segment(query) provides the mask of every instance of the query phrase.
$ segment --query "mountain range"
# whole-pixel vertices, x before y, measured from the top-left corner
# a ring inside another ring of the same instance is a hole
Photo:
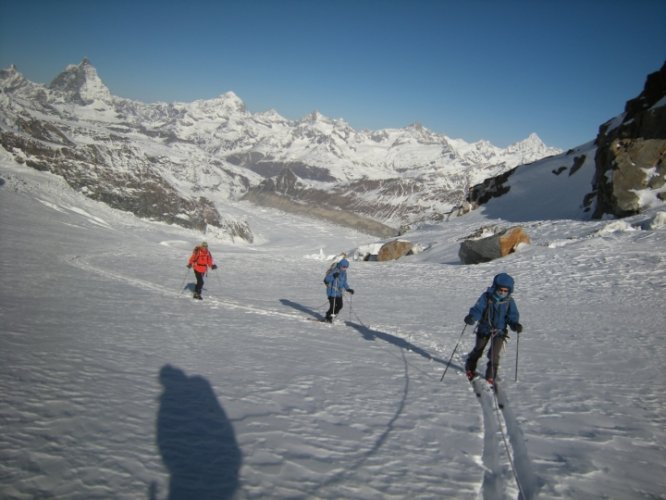
[[[47,86],[29,81],[13,66],[0,71],[0,143],[18,162],[63,176],[71,186],[92,198],[143,217],[205,230],[209,226],[221,228],[228,233],[248,240],[252,231],[245,222],[220,212],[223,203],[242,200],[327,218],[379,235],[392,235],[399,226],[431,220],[440,220],[461,204],[469,187],[518,166],[561,152],[545,145],[536,134],[504,149],[483,141],[471,143],[441,135],[416,124],[401,129],[355,130],[342,119],[331,119],[316,112],[293,122],[272,111],[251,114],[237,95],[230,91],[216,98],[185,103],[143,103],[113,96],[86,58],[79,65],[70,65]]]
[[[70,65],[47,86],[29,81],[13,66],[0,71],[0,144],[17,162],[62,176],[72,187],[89,197],[143,217],[251,241],[254,235],[248,222],[232,208],[243,201],[332,221],[381,237],[392,237],[415,225],[441,221],[453,215],[460,215],[510,191],[513,202],[519,203],[520,192],[539,190],[548,198],[576,189],[581,202],[564,210],[570,217],[626,216],[663,201],[666,140],[666,65],[647,79],[643,93],[628,102],[624,113],[601,125],[597,139],[564,152],[545,145],[536,134],[504,149],[485,141],[470,143],[434,132],[416,123],[400,129],[355,130],[342,119],[331,119],[315,111],[300,120],[288,120],[273,110],[251,114],[237,95],[230,91],[216,98],[185,103],[144,103],[113,96],[87,58],[78,65]]]

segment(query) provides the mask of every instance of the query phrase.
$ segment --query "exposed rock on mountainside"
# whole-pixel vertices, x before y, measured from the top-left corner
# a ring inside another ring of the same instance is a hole
[[[475,234],[470,236],[461,243],[459,250],[459,257],[463,264],[477,264],[489,261],[506,256],[515,251],[520,244],[530,244],[530,239],[522,227],[517,226],[506,229],[494,228],[490,228],[490,235],[488,228],[483,228],[480,235]]]
[[[610,214],[621,217],[635,214],[654,203],[654,197],[663,202],[666,198],[666,62],[659,71],[651,74],[647,78],[643,92],[636,98],[626,102],[624,114],[603,124],[600,128],[597,138],[596,171],[594,182],[597,203],[594,212],[595,218]]]
[[[415,123],[403,129],[356,131],[342,120],[332,120],[316,112],[296,121],[287,120],[274,111],[250,114],[240,98],[230,91],[214,99],[183,103],[145,104],[113,96],[86,58],[78,65],[70,65],[47,86],[27,81],[14,66],[0,72],[0,143],[14,158],[28,166],[59,174],[82,193],[137,215],[205,230],[216,228],[234,237],[252,238],[246,221],[222,217],[218,210],[224,202],[243,200],[319,217],[385,237],[396,235],[395,227],[426,220],[441,220],[462,204],[468,187],[512,168],[559,152],[544,145],[535,134],[507,148],[498,148],[485,141],[471,143],[437,134]]]
[[[49,146],[45,141],[7,132],[2,132],[2,146],[14,154],[16,161],[41,171],[49,171],[61,176],[74,188],[91,198],[105,203],[112,207],[133,213],[140,217],[172,223],[204,231],[208,225],[223,228],[220,215],[211,201],[205,198],[189,199],[182,196],[153,168],[153,161],[130,147],[118,149],[95,144],[65,147],[53,147],[53,141]],[[48,124],[33,122],[31,127],[36,137],[62,139],[62,145],[66,146],[69,141],[56,129],[51,130]],[[108,168],[109,164],[121,164],[131,160],[133,166],[130,171],[122,172]]]

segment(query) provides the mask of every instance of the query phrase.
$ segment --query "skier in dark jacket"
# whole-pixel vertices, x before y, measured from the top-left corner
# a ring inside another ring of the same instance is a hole
[[[465,368],[468,379],[472,380],[475,375],[476,365],[490,339],[490,347],[487,355],[488,359],[485,375],[486,380],[493,385],[496,378],[499,365],[501,351],[507,338],[507,327],[520,334],[523,328],[519,321],[519,311],[511,295],[514,289],[514,279],[506,273],[502,273],[495,276],[493,283],[480,297],[464,319],[466,325],[474,325],[478,320],[479,324],[476,329],[476,343],[472,351],[468,354]]]
[[[334,316],[336,316],[343,307],[343,292],[346,290],[349,294],[354,294],[354,290],[350,288],[347,282],[347,270],[349,266],[349,261],[344,257],[340,262],[328,272],[324,280],[327,287],[327,293],[329,304],[329,308],[326,314],[326,322],[332,322]]]

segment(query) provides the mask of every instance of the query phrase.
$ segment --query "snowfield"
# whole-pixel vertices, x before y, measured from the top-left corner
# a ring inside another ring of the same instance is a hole
[[[306,499],[497,499],[512,498],[611,499],[664,498],[666,484],[666,394],[662,374],[665,355],[666,230],[660,209],[620,221],[591,221],[551,218],[531,219],[528,208],[520,219],[533,242],[502,260],[474,266],[460,266],[457,254],[460,239],[486,224],[512,224],[501,218],[503,200],[492,201],[488,208],[404,235],[425,251],[391,263],[352,262],[348,279],[354,290],[334,326],[317,322],[327,307],[322,278],[332,256],[376,243],[373,237],[319,222],[238,203],[229,209],[245,215],[258,238],[253,246],[206,237],[219,269],[208,274],[203,301],[192,301],[193,274],[184,267],[191,251],[203,236],[179,227],[140,220],[74,193],[60,178],[13,163],[5,155],[0,158],[0,345],[0,498],[137,499],[277,498]],[[513,333],[502,359],[499,401],[481,385],[478,399],[463,373],[464,357],[474,343],[472,328],[463,329],[463,317],[499,271],[516,278],[515,297],[525,329],[520,338]]]

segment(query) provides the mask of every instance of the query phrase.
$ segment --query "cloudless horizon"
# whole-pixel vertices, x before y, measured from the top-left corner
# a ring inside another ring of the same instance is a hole
[[[503,148],[536,132],[547,145],[567,149],[595,139],[599,125],[622,112],[626,101],[640,94],[648,74],[660,69],[666,58],[666,2],[659,0],[569,0],[533,2],[513,0],[427,1],[333,0],[326,2],[299,0],[143,1],[27,0],[0,0],[0,69],[13,65],[29,80],[47,85],[69,65],[88,58],[113,95],[144,102],[185,102],[213,98],[231,90],[242,99],[251,113],[273,109],[288,119],[299,119],[315,110],[331,118],[342,118],[356,129],[401,128],[416,122],[436,132],[471,142],[483,139]]]

